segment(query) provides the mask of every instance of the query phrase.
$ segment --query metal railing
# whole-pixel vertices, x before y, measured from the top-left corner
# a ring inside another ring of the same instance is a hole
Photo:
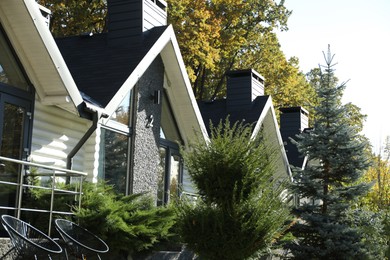
[[[52,228],[53,214],[67,215],[72,214],[71,209],[68,211],[58,211],[54,210],[55,195],[62,194],[74,196],[74,201],[78,201],[78,206],[81,207],[82,185],[83,181],[87,174],[88,173],[83,172],[54,167],[41,164],[18,160],[0,156],[1,166],[5,168],[7,163],[19,165],[17,173],[12,175],[16,181],[5,181],[2,177],[2,173],[0,173],[0,184],[16,187],[16,196],[15,205],[7,205],[9,206],[0,205],[0,209],[11,210],[16,210],[16,217],[20,219],[22,211],[31,212],[49,213],[48,234],[50,236]],[[48,210],[44,209],[23,207],[23,192],[27,189],[40,189],[50,191],[50,206]],[[41,181],[37,184],[26,182],[26,177],[38,177],[40,180],[45,179],[50,184],[47,186],[43,186]],[[76,184],[74,187],[75,190],[68,190],[59,188],[59,184],[67,181]],[[75,178],[78,179],[78,183],[74,180]]]

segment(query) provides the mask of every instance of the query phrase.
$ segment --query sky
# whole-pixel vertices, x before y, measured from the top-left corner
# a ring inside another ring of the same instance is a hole
[[[344,103],[350,102],[361,108],[363,114],[368,115],[364,127],[363,134],[370,139],[374,151],[377,155],[383,147],[386,136],[390,136],[390,0],[285,0],[285,5],[292,13],[288,21],[288,32],[278,32],[278,37],[283,51],[287,58],[294,56],[299,58],[300,70],[306,74],[311,69],[324,64],[323,52],[327,51],[329,43],[331,51],[335,56],[333,61],[337,64],[335,73],[340,82],[348,81],[343,98]]]

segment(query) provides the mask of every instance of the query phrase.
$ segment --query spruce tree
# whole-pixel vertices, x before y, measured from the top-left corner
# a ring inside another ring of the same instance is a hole
[[[358,127],[353,125],[348,119],[347,106],[343,105],[341,99],[346,83],[339,84],[334,72],[333,56],[328,48],[328,52],[324,56],[326,64],[321,67],[320,79],[315,87],[320,101],[318,106],[314,107],[315,115],[315,120],[313,128],[299,135],[293,140],[301,154],[309,156],[309,164],[303,169],[296,169],[292,189],[301,200],[294,212],[298,219],[291,229],[293,235],[297,238],[296,242],[287,245],[296,259],[352,259],[353,257],[366,258],[367,254],[362,235],[347,213],[353,204],[361,195],[365,194],[369,187],[365,183],[355,184],[369,166],[369,161],[365,154],[366,144],[359,136]]]

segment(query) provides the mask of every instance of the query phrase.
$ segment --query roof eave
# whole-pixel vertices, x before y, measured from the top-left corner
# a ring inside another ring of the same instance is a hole
[[[143,58],[138,64],[116,94],[104,109],[110,115],[116,110],[118,105],[128,93],[135,85],[158,55],[161,55],[165,68],[165,72],[170,81],[175,82],[174,86],[170,86],[167,90],[168,97],[171,102],[173,113],[180,126],[180,133],[186,145],[188,144],[188,140],[194,140],[199,134],[204,141],[208,141],[208,135],[192,90],[175,35],[172,27],[170,24]]]
[[[78,114],[77,108],[81,105],[83,101],[80,93],[55,42],[51,33],[40,11],[39,6],[34,0],[4,0],[0,2],[0,20],[25,70],[27,75],[34,86],[38,97],[41,102],[46,105],[55,105],[72,112]]]
[[[276,117],[275,111],[273,105],[271,96],[270,95],[262,111],[256,124],[252,134],[252,139],[259,133],[262,126],[264,127],[264,135],[268,138],[270,138],[270,144],[274,145],[273,148],[277,149],[277,156],[279,157],[277,161],[280,172],[286,172],[287,176],[290,181],[292,180],[292,175],[284,145],[280,132],[278,123]]]

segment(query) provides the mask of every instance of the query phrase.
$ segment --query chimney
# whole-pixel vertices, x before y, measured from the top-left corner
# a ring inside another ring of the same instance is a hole
[[[227,73],[227,112],[233,112],[248,109],[252,106],[252,103],[256,97],[264,95],[264,79],[259,73],[252,69],[245,70],[239,70],[231,71]]]
[[[292,143],[291,144],[290,138],[296,139],[295,138],[296,135],[301,133],[309,127],[309,114],[307,110],[301,107],[292,107],[288,108],[281,108],[280,111],[282,112],[280,116],[280,130],[283,142],[284,142],[285,146],[286,153],[290,164],[296,167],[300,168],[303,166],[304,158],[298,151],[297,147]]]
[[[107,0],[108,16],[108,34],[110,44],[115,45],[126,45],[142,35],[142,33],[153,28],[154,27],[167,25],[167,3],[163,0]]]

